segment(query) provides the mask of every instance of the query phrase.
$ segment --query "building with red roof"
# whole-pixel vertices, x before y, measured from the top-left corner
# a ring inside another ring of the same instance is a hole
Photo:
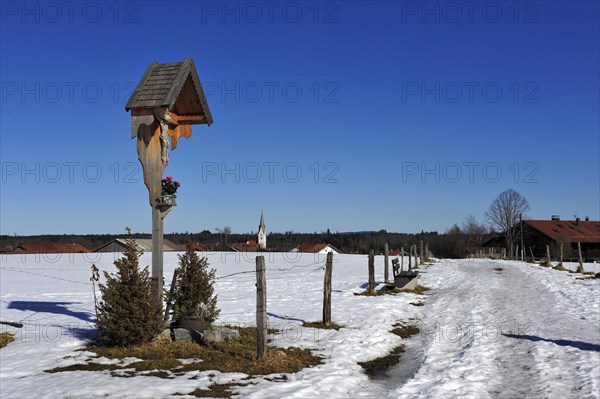
[[[302,244],[295,248],[289,252],[308,253],[317,253],[322,254],[332,252],[335,254],[341,254],[342,252],[330,244],[324,243],[319,243],[317,244]]]
[[[573,259],[577,258],[577,245],[580,244],[584,260],[589,261],[600,259],[600,221],[593,221],[588,218],[571,220],[561,220],[559,216],[554,215],[550,220],[523,220],[522,238],[526,256],[533,253],[536,258],[546,257],[546,245],[550,246],[552,258],[557,258],[559,251],[560,244],[562,241],[565,257]],[[500,235],[487,240],[482,246],[488,248],[493,247],[499,249],[506,247],[504,236]],[[515,230],[516,244],[520,244],[521,238],[520,226],[516,225]]]

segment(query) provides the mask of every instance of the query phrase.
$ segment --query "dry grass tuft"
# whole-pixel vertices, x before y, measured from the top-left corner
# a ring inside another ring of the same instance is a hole
[[[4,347],[9,344],[9,343],[14,341],[14,337],[11,333],[5,332],[1,333],[0,334],[0,348]]]
[[[128,357],[135,357],[143,360],[122,367],[114,365],[102,365],[92,362],[47,370],[49,373],[65,371],[84,370],[92,371],[109,370],[116,372],[112,375],[124,377],[130,376],[126,371],[124,375],[121,371],[125,369],[134,370],[140,375],[147,375],[164,378],[172,378],[172,374],[166,373],[167,370],[178,376],[190,371],[200,371],[217,370],[224,373],[237,372],[253,375],[260,375],[284,373],[294,373],[306,368],[321,363],[321,358],[314,356],[308,349],[290,348],[286,349],[278,348],[269,348],[268,357],[262,361],[256,360],[256,328],[236,328],[240,333],[240,339],[232,342],[225,342],[208,346],[202,346],[189,342],[166,342],[160,343],[154,342],[146,344],[123,348],[91,346],[84,349],[112,359],[122,359]],[[177,359],[202,359],[202,361],[187,364],[183,364]],[[151,374],[146,372],[157,370]]]
[[[213,384],[207,389],[197,389],[187,394],[197,397],[222,398],[229,398],[232,396],[231,387],[236,386],[236,384]]]
[[[395,365],[399,362],[401,355],[404,351],[404,345],[398,345],[388,355],[365,362],[358,363],[365,371],[369,377],[379,377],[385,374],[387,370]],[[400,321],[393,325],[394,329],[390,332],[404,339],[408,338],[420,332],[420,329],[416,326],[408,326],[404,325]]]
[[[420,330],[417,326],[411,325],[408,326],[401,323],[402,322],[397,322],[397,323],[393,325],[394,329],[390,331],[392,333],[404,339],[408,338],[419,333],[421,331]]]
[[[121,347],[112,347],[90,346],[84,349],[96,353],[100,356],[106,357],[110,359],[121,359],[127,357],[133,357],[145,360],[159,360],[167,358],[198,358],[202,352],[202,347],[192,342],[160,342],[156,341],[141,345],[137,345],[123,348]]]
[[[53,373],[73,371],[114,371],[122,368],[113,364],[100,364],[91,362],[84,364],[76,364],[62,367],[58,367],[48,370],[44,371],[48,373]]]
[[[364,369],[366,373],[369,377],[377,377],[383,375],[389,368],[394,366],[399,362],[401,355],[404,351],[404,345],[399,345],[392,350],[388,355],[373,360],[357,363]]]
[[[328,329],[339,330],[342,326],[339,325],[333,322],[327,325],[323,324],[323,322],[305,322],[301,325],[304,327],[311,328],[324,329]]]
[[[587,277],[576,277],[576,280],[589,280],[600,279],[600,273],[589,272],[585,272],[584,275],[587,275]]]
[[[423,295],[425,292],[430,290],[431,289],[424,286],[418,285],[417,286],[414,290],[404,289],[400,289],[396,292],[405,293],[412,293],[416,294]]]
[[[412,293],[421,295],[425,292],[431,290],[428,288],[420,285],[416,285],[418,286],[413,290],[407,289],[394,288],[390,287],[389,289],[384,289],[377,291],[373,294],[369,294],[366,290],[360,293],[354,293],[354,295],[359,296],[370,296],[391,295],[395,295],[401,293]]]

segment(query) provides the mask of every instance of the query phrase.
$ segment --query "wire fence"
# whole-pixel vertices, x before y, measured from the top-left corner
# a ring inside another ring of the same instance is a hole
[[[49,326],[67,329],[74,328],[72,323],[65,324],[65,318],[71,318],[75,316],[68,314],[79,311],[90,315],[90,319],[95,318],[95,301],[88,301],[76,306],[73,302],[47,303],[40,301],[35,301],[35,310],[28,310],[34,312],[19,320],[9,320],[3,315],[0,321],[14,325],[21,324],[25,328],[30,327]],[[313,281],[306,278],[302,278],[317,272],[324,270],[325,259],[322,260],[289,267],[276,267],[268,268],[266,272],[277,273],[273,275],[268,274],[268,281],[290,280],[290,275],[278,275],[292,271],[300,272],[294,275],[294,282],[302,281],[300,304],[292,313],[283,319],[292,319],[303,307],[308,294],[322,292],[322,288],[309,289]],[[89,286],[95,288],[94,284],[90,280],[86,281],[76,280],[31,271],[44,269],[42,268],[19,267],[13,266],[1,266],[0,270],[21,273],[41,277],[45,279],[63,281],[69,283]],[[257,281],[253,278],[245,279],[234,278],[241,275],[255,274],[256,270],[252,269],[215,277],[215,284],[225,281],[233,281],[237,284],[252,283]],[[239,312],[227,312],[218,314],[220,318],[227,317],[254,314],[254,311],[241,311]],[[142,317],[123,314],[116,315],[125,319],[130,318],[134,322],[139,323]],[[86,326],[91,329],[97,328],[90,321],[81,319],[81,315],[74,315]],[[82,269],[64,268],[53,268],[52,271],[82,271]],[[10,309],[10,302],[0,300],[8,305]],[[169,289],[170,285],[165,285],[165,289]],[[25,311],[29,309],[19,309]]]

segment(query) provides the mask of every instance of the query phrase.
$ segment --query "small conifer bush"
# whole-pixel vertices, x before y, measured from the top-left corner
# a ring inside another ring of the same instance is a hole
[[[174,322],[185,319],[189,319],[205,321],[211,323],[215,321],[220,311],[217,308],[217,297],[214,293],[214,288],[213,286],[215,273],[214,269],[209,270],[207,258],[200,258],[196,253],[192,243],[188,242],[185,253],[179,256],[179,265],[177,269],[177,276],[173,290],[173,294],[171,298],[171,308],[173,312],[172,318]]]
[[[142,270],[139,269],[138,260],[142,253],[137,247],[136,242],[129,238],[127,242],[127,248],[122,257],[114,262],[117,269],[116,275],[104,272],[106,284],[98,284],[103,297],[98,306],[97,326],[99,331],[99,344],[105,346],[117,346],[121,347],[149,342],[163,330],[164,324],[162,317],[162,304],[154,298],[152,291],[152,282],[147,267]]]

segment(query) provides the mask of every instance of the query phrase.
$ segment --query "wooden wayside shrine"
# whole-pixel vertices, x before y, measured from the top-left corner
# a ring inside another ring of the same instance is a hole
[[[144,181],[149,193],[149,202],[152,209],[152,278],[157,299],[161,299],[163,288],[163,219],[176,204],[173,197],[162,195],[161,187],[164,171],[168,164],[170,150],[176,148],[180,137],[188,138],[192,135],[191,124],[204,124],[211,125],[213,121],[202,86],[192,59],[187,57],[183,62],[160,64],[153,62],[149,65],[125,107],[126,111],[131,111],[131,138],[137,138],[137,153],[143,169]]]

